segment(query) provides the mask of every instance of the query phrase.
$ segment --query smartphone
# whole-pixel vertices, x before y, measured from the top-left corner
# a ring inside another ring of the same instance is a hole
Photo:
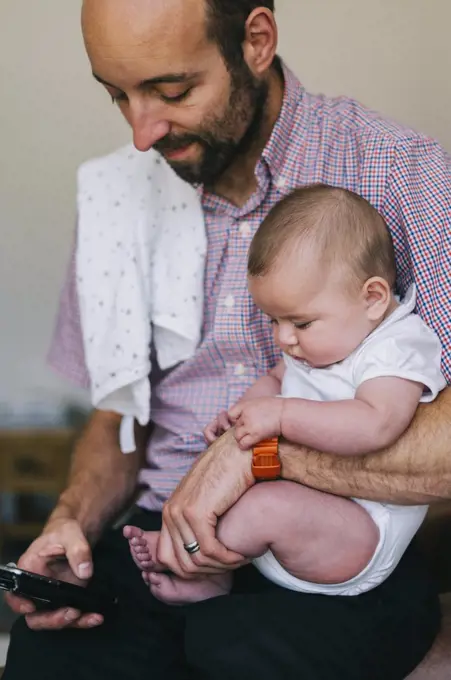
[[[118,603],[118,599],[107,592],[102,592],[90,587],[86,588],[19,569],[15,564],[11,563],[5,565],[0,565],[0,589],[32,601],[38,609],[53,610],[68,607],[87,613],[98,613],[104,615],[109,615],[114,611]]]

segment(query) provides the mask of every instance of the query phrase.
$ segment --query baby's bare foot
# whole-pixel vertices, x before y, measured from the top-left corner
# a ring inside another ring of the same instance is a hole
[[[184,580],[176,576],[160,573],[166,571],[165,567],[157,562],[157,549],[160,532],[145,532],[140,528],[132,526],[126,526],[123,530],[123,535],[129,542],[131,554],[135,563],[142,572],[143,579],[150,589],[153,595],[158,599],[170,605],[178,605],[189,604],[229,593],[232,585],[232,573],[209,576],[206,576],[200,580],[192,581]]]
[[[160,532],[145,532],[141,529],[133,526],[125,526],[123,532],[124,537],[129,540],[130,549],[132,557],[138,567],[143,571],[164,571],[164,568],[157,562],[157,549]]]
[[[145,581],[149,586],[152,593],[156,598],[170,605],[180,605],[189,604],[216,597],[223,595],[227,595],[230,591],[232,583],[232,572],[218,575],[207,576],[199,580],[194,581],[184,580],[178,577],[171,575],[146,571],[142,573]]]

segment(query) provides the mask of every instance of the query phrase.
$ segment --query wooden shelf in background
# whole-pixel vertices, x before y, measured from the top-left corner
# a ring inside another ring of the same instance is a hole
[[[19,496],[34,495],[43,495],[56,498],[65,486],[70,463],[71,452],[76,435],[74,429],[59,428],[55,429],[11,430],[0,430],[0,494],[7,493]],[[39,534],[42,528],[42,522],[26,521],[21,522],[19,517],[17,522],[10,523],[0,520],[0,544],[6,538],[21,540],[31,540]]]

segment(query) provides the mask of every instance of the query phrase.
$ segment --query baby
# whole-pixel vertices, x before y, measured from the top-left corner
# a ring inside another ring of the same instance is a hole
[[[314,185],[296,190],[272,209],[255,234],[250,248],[248,264],[248,287],[255,304],[267,315],[273,327],[275,341],[282,351],[282,358],[269,374],[259,379],[231,409],[218,415],[204,430],[209,444],[231,426],[241,449],[247,450],[264,439],[280,436],[289,441],[321,452],[349,456],[376,452],[390,446],[407,429],[420,402],[432,401],[446,384],[440,372],[441,348],[437,337],[415,313],[415,290],[412,285],[402,302],[395,295],[395,259],[390,234],[382,217],[367,201],[350,191],[323,185]],[[366,500],[338,498],[286,480],[255,484],[219,521],[216,536],[228,548],[251,559],[264,576],[283,587],[299,591],[335,595],[355,595],[378,586],[393,571],[426,515],[427,506],[398,506]],[[130,539],[132,555],[156,597],[172,604],[197,601],[228,593],[233,582],[230,572],[190,582],[164,573],[156,558],[159,534],[128,527],[124,533]]]

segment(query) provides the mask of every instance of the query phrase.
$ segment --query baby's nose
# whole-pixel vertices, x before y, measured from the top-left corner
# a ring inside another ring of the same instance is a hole
[[[292,346],[297,344],[297,339],[295,331],[291,324],[279,324],[279,338],[281,343],[288,346]]]

